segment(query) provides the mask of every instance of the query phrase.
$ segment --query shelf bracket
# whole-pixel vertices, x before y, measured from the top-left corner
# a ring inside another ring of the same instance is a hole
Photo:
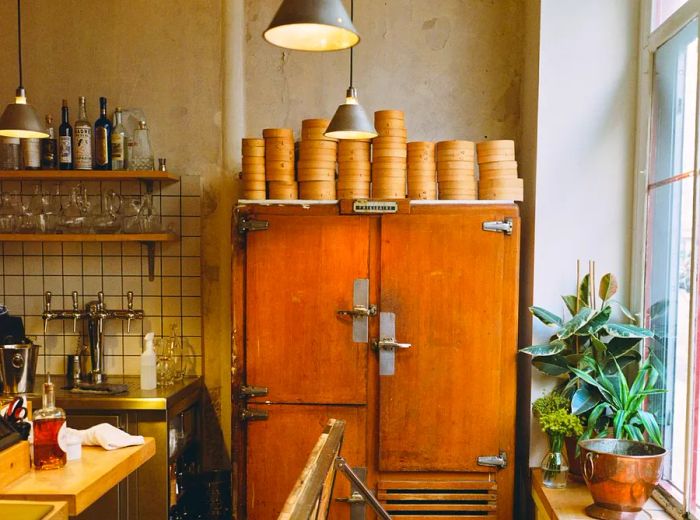
[[[156,245],[154,241],[146,241],[141,243],[147,247],[148,265],[148,280],[153,282],[155,271],[155,247]]]
[[[149,179],[142,179],[145,185],[147,195],[148,194],[153,194],[154,186],[154,181]]]

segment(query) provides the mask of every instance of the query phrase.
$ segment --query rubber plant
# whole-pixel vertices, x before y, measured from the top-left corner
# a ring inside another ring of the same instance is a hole
[[[591,371],[590,359],[594,361],[604,374],[616,374],[618,369],[623,369],[631,363],[638,363],[641,358],[637,348],[641,340],[654,336],[651,330],[636,325],[634,316],[621,304],[612,298],[619,288],[615,276],[607,272],[600,280],[597,295],[594,290],[596,280],[587,273],[580,282],[576,295],[566,295],[561,297],[571,317],[567,319],[541,307],[533,306],[529,312],[553,331],[548,343],[525,347],[520,351],[532,356],[532,364],[542,373],[557,378],[558,382],[553,391],[571,400],[571,412],[586,419],[604,398],[589,378],[581,376]],[[630,323],[619,323],[612,320],[614,307],[618,308]]]

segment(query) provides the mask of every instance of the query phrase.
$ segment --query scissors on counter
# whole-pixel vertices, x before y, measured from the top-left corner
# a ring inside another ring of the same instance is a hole
[[[27,409],[24,405],[23,398],[19,397],[15,397],[10,404],[7,409],[6,414],[6,419],[12,422],[20,422],[24,421],[27,417],[28,413]]]

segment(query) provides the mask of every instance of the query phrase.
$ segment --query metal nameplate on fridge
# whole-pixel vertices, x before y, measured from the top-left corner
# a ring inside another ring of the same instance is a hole
[[[353,212],[363,214],[374,214],[397,213],[398,209],[398,203],[389,201],[354,200],[353,205]]]

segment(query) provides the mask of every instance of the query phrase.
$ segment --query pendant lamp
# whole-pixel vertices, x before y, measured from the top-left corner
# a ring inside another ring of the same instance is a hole
[[[19,75],[19,85],[16,91],[14,103],[8,104],[4,111],[0,117],[0,136],[23,138],[44,138],[49,136],[45,128],[32,105],[27,103],[26,93],[22,83],[22,59],[21,36],[21,11],[20,0],[17,0],[18,51]]]
[[[351,19],[340,0],[284,0],[278,10],[268,28],[263,34],[264,39],[274,45],[292,50],[313,51],[331,51],[347,49],[357,44],[360,39]]]
[[[364,109],[359,103],[357,99],[357,92],[353,85],[353,50],[351,47],[350,52],[350,85],[346,93],[346,99],[345,103],[339,106],[329,125],[324,133],[326,137],[338,139],[370,139],[378,136],[373,124],[368,117]],[[351,0],[351,20],[354,10],[354,2]]]

